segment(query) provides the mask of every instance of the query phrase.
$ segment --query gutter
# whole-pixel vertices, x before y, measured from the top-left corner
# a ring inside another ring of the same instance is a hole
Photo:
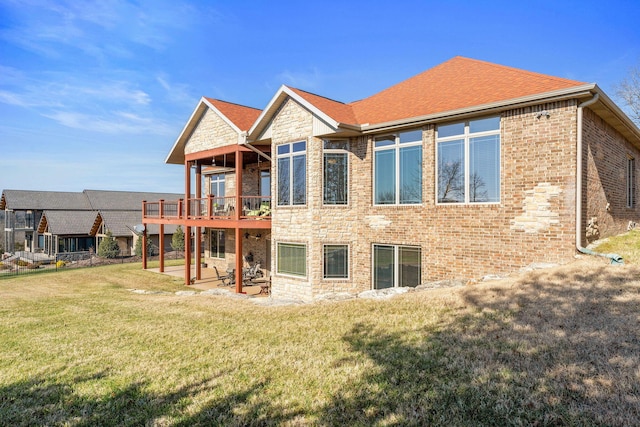
[[[578,251],[585,254],[604,257],[610,259],[611,265],[620,265],[624,263],[623,258],[617,254],[604,254],[595,252],[582,246],[582,194],[583,152],[583,143],[582,139],[583,119],[583,109],[595,103],[599,100],[600,95],[597,91],[592,98],[578,105],[577,112],[577,135],[576,190],[576,235],[575,246]]]
[[[247,134],[248,133],[244,132],[239,136],[238,143],[240,145],[246,147],[268,160],[270,162],[272,162],[272,158],[252,145],[247,142]]]

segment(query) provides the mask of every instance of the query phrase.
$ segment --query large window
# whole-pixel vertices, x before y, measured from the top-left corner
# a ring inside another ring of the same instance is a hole
[[[391,204],[419,204],[422,200],[422,130],[413,130],[392,135],[376,137],[374,141],[374,156],[375,160],[374,171],[374,204],[378,205]]]
[[[629,157],[627,160],[626,183],[626,203],[627,207],[632,208],[636,207],[636,197],[635,195],[636,187],[635,180],[636,182],[635,171],[635,158]]]
[[[225,258],[225,230],[211,230],[211,237],[210,241],[211,243],[210,253],[210,257],[215,258]]]
[[[347,279],[349,276],[348,261],[348,245],[338,245],[328,244],[323,246],[323,277],[326,279]]]
[[[306,244],[277,243],[277,273],[305,277],[306,277]]]
[[[306,141],[291,143],[277,146],[277,164],[278,184],[277,193],[279,206],[288,205],[302,205],[306,204]]]
[[[492,117],[470,121],[438,126],[437,131],[437,197],[438,203],[494,203],[500,201],[500,117]]]
[[[346,205],[348,202],[348,164],[347,143],[344,141],[324,141],[323,169],[323,203],[326,205]]]
[[[419,285],[421,280],[421,247],[390,245],[373,245],[373,285],[374,289],[380,289],[396,287],[415,287]]]

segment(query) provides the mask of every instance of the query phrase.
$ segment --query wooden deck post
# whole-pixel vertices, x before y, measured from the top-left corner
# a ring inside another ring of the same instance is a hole
[[[243,252],[242,229],[238,224],[235,228],[235,248],[236,260],[235,264],[236,274],[236,293],[242,293],[243,291],[242,287],[243,269]],[[239,222],[243,207],[242,204],[242,197],[243,153],[236,146],[236,199],[235,220]]]
[[[194,230],[195,250],[194,259],[195,257],[195,276],[196,280],[201,280],[201,252],[202,248],[201,235],[201,227],[196,226]],[[195,197],[197,200],[198,205],[197,212],[198,217],[202,217],[202,190],[201,181],[202,177],[201,172],[201,165],[199,161],[194,162],[196,166],[195,179]]]
[[[165,240],[164,231],[164,224],[159,224],[159,270],[162,274],[164,271],[164,255],[165,243],[164,238]],[[143,252],[146,252],[146,246],[145,244],[144,248]]]
[[[184,273],[185,285],[189,287],[191,280],[191,231],[191,226],[185,226],[185,231],[184,235],[185,243],[185,269]],[[184,220],[187,221],[190,216],[190,198],[191,194],[190,169],[190,162],[185,160],[185,213]]]
[[[143,229],[142,236],[142,249],[143,247],[142,254],[142,267],[145,271],[147,268],[147,258],[146,247],[147,241],[146,224],[143,223],[144,231]]]

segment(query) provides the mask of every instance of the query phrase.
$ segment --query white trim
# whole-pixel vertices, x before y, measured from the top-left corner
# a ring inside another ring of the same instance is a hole
[[[346,207],[350,206],[351,198],[350,174],[351,175],[350,169],[351,163],[349,154],[351,145],[349,139],[341,139],[331,140],[323,139],[322,142],[321,171],[321,194],[322,206],[331,208],[338,207]],[[346,188],[347,186],[347,199],[345,204],[329,204],[325,203],[324,195],[325,195],[325,153],[332,154],[342,154],[346,155],[347,165]],[[325,142],[344,142],[346,145],[346,149],[334,148],[325,149]]]
[[[421,206],[423,203],[423,183],[424,177],[422,177],[424,165],[424,141],[425,137],[423,128],[414,128],[412,129],[407,129],[393,133],[373,135],[372,144],[373,157],[372,196],[372,205],[377,207],[394,206]],[[420,201],[413,203],[400,203],[400,149],[406,147],[417,147],[421,147],[421,157],[420,168],[421,180]],[[376,163],[376,153],[382,151],[387,151],[393,149],[395,158],[395,199],[394,203],[376,203],[376,174],[377,170]],[[400,143],[400,133],[419,131],[421,136],[419,141],[404,143]],[[380,147],[376,147],[376,138],[386,138],[384,137],[394,138],[394,144],[387,145]]]
[[[334,131],[338,129],[339,123],[296,93],[290,88],[285,85],[282,85],[275,94],[251,127],[248,132],[248,135],[253,135],[257,130],[259,131],[258,135],[262,134],[263,130],[268,124],[277,112],[279,108],[289,97],[308,110],[329,126],[334,129]],[[253,141],[260,140],[256,138],[252,138]]]
[[[276,198],[275,202],[275,206],[279,208],[288,207],[294,207],[307,206],[308,200],[308,164],[309,138],[306,139],[298,140],[281,144],[275,145],[276,188],[275,194]],[[294,184],[293,161],[294,157],[299,157],[304,155],[305,159],[305,203],[301,204],[294,204],[293,201]],[[280,167],[279,160],[283,158],[289,158],[289,203],[285,204],[280,204],[279,183]],[[296,155],[293,151],[293,145],[301,142],[305,143],[305,148],[304,153],[298,151]],[[289,146],[290,148],[289,152],[285,154],[278,154],[278,148],[283,146]]]
[[[304,242],[293,242],[279,241],[275,241],[275,274],[279,276],[289,277],[299,279],[307,279],[308,277],[309,266],[308,265],[308,243]],[[304,261],[305,265],[305,275],[297,275],[289,273],[281,273],[279,270],[280,255],[279,252],[279,245],[292,245],[297,246],[304,247],[305,253]]]
[[[488,119],[497,117],[499,120],[499,128],[496,130],[477,132],[471,133],[469,123],[475,119],[470,119],[462,121],[443,123],[435,126],[435,191],[435,202],[436,206],[456,206],[499,205],[502,200],[502,174],[503,170],[502,165],[502,156],[503,152],[502,147],[502,117],[499,115],[479,117],[476,120]],[[470,185],[469,180],[470,164],[470,160],[469,140],[472,138],[488,136],[495,136],[496,134],[499,138],[499,184],[497,189],[498,201],[490,201],[474,202],[470,201]],[[445,142],[458,141],[462,140],[464,147],[464,201],[460,202],[451,202],[447,203],[439,202],[439,144]],[[464,133],[456,135],[438,138],[438,126],[452,125],[464,123]]]

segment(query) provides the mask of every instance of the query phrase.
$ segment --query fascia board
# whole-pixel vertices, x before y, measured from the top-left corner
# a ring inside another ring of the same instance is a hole
[[[310,111],[331,126],[337,130],[339,123],[300,96],[285,85],[282,85],[262,112],[254,124],[247,133],[251,136],[250,140],[255,141],[255,137],[260,135],[264,127],[266,127],[271,120],[273,115],[288,96],[293,99],[298,103]]]
[[[640,129],[619,106],[608,97],[601,88],[596,85],[595,90],[600,96],[599,101],[608,108],[611,113],[634,135],[640,140]]]
[[[165,164],[172,164],[171,159],[175,151],[179,148],[181,148],[182,153],[184,150],[184,146],[179,147],[181,144],[183,145],[187,142],[184,140],[185,136],[191,132],[194,119],[198,113],[202,114],[202,107],[206,100],[204,97],[202,97],[183,128],[165,160]],[[179,162],[178,165],[183,163]]]
[[[405,119],[401,119],[372,125],[366,124],[361,127],[363,133],[371,133],[400,127],[408,125],[426,123],[478,113],[486,113],[498,110],[503,110],[509,108],[522,107],[539,103],[543,101],[557,101],[582,96],[587,96],[591,94],[597,86],[594,84],[586,84],[580,86],[516,98],[484,104],[422,116]]]
[[[203,102],[211,109],[220,117],[222,118],[224,122],[228,124],[236,133],[241,134],[242,132],[233,122],[212,104],[205,98],[203,96]]]

